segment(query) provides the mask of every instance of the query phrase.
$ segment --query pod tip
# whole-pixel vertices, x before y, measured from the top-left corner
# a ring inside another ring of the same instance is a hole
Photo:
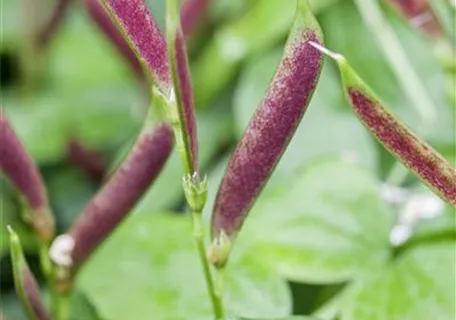
[[[347,61],[346,60],[346,58],[342,55],[338,53],[332,51],[325,47],[320,44],[313,41],[309,41],[308,43],[313,47],[322,53],[328,56],[334,60],[339,63]]]

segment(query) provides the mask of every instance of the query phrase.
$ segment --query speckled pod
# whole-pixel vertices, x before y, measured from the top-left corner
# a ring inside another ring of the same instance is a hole
[[[14,281],[16,292],[27,314],[29,319],[46,320],[51,320],[51,317],[42,300],[37,282],[28,265],[24,256],[19,238],[15,232],[9,227],[12,265]]]
[[[398,119],[394,115],[361,79],[342,56],[336,56],[336,60],[340,68],[346,96],[355,113],[366,127],[386,149],[414,173],[437,194],[443,199],[454,206],[456,206],[456,172],[455,168],[427,143],[418,137],[403,123]]]
[[[322,42],[322,34],[317,22],[311,12],[306,1],[299,0],[295,19],[285,48],[283,57],[274,77],[268,88],[265,98],[260,104],[257,110],[230,160],[224,177],[220,185],[213,210],[212,223],[212,236],[214,240],[218,239],[223,233],[232,240],[241,227],[251,207],[263,188],[286,148],[307,108],[310,101],[319,77],[323,62],[323,57],[320,52],[308,44],[308,41]]]
[[[192,174],[198,171],[198,154],[197,131],[194,107],[193,91],[189,71],[187,54],[184,36],[181,29],[176,0],[167,0],[167,33],[169,60],[170,64],[179,116],[181,138],[184,144],[185,148],[186,157],[185,161],[187,168],[185,168],[186,174]]]
[[[83,210],[76,222],[67,233],[74,240],[74,245],[70,254],[72,266],[76,269],[83,263],[98,246],[116,227],[127,215],[143,194],[153,182],[160,172],[171,152],[173,144],[173,131],[167,124],[160,123],[154,128],[145,129],[140,135],[133,148],[125,160],[110,178],[106,184],[93,198]]]
[[[168,96],[171,85],[171,77],[168,63],[166,42],[163,35],[154,19],[151,15],[147,6],[143,0],[102,0],[107,7],[114,21],[119,24],[125,35],[126,39],[136,54],[149,70],[153,81],[160,89],[165,96]]]
[[[113,44],[121,55],[127,60],[134,74],[140,79],[144,79],[144,71],[141,64],[135,54],[129,46],[123,36],[111,19],[103,6],[101,2],[103,0],[84,0],[84,5],[88,13],[99,28]]]
[[[182,6],[181,14],[180,16],[182,29],[185,36],[189,36],[196,28],[200,24],[202,19],[207,11],[211,0],[185,0]]]
[[[0,109],[0,168],[3,173],[19,192],[26,203],[26,210],[24,218],[38,236],[47,241],[52,239],[54,235],[54,220],[49,209],[46,189],[41,178],[39,171],[36,165],[25,149],[23,145],[16,135],[4,113],[3,109]]]
[[[106,160],[103,155],[99,153],[94,150],[90,150],[85,147],[81,142],[76,139],[70,139],[67,143],[67,157],[68,161],[80,169],[88,176],[96,182],[100,182],[104,177],[108,167],[108,164]]]

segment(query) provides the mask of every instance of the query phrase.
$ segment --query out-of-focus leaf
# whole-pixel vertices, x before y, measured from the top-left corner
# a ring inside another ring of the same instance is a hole
[[[10,292],[6,292],[2,291],[1,295],[0,304],[0,311],[5,315],[6,319],[19,320],[27,320],[27,317],[23,310],[22,306],[17,296],[14,291]]]
[[[318,320],[317,318],[313,318],[302,316],[290,316],[292,317],[280,318],[276,318],[272,319],[270,318],[262,319],[265,320]],[[256,318],[257,319],[245,318],[227,318],[226,320],[263,320]]]
[[[52,173],[46,183],[50,197],[50,201],[53,209],[57,217],[57,221],[61,229],[65,230],[69,227],[80,212],[97,190],[97,188],[91,180],[82,173],[75,169],[71,168],[59,168]]]
[[[355,278],[364,272],[368,272],[374,267],[383,265],[389,256],[388,234],[392,224],[392,215],[379,196],[379,183],[371,174],[355,165],[333,160],[320,161],[308,166],[300,172],[295,172],[295,179],[282,184],[280,189],[274,188],[275,195],[260,198],[256,205],[241,234],[239,241],[250,247],[258,260],[289,279],[311,283],[338,283]]]
[[[191,239],[191,224],[188,217],[173,215],[143,214],[130,217],[114,233],[92,258],[81,272],[79,280],[80,287],[94,303],[101,317],[106,320],[155,318],[160,319],[211,319],[212,312],[196,250]],[[290,293],[286,283],[278,277],[276,273],[264,268],[253,256],[247,256],[238,251],[225,275],[225,301],[229,313],[242,314],[251,317],[280,317],[289,314],[291,308]]]
[[[98,314],[97,311],[91,301],[89,301],[87,297],[80,291],[77,290],[72,293],[70,300],[69,316],[69,320],[102,320]]]
[[[37,248],[36,238],[31,229],[25,224],[21,218],[21,209],[17,204],[12,197],[12,190],[6,185],[6,181],[0,177],[0,255],[0,259],[9,253],[9,239],[7,229],[8,224],[13,228],[20,238],[22,247],[25,252],[35,252]]]
[[[342,320],[369,320],[374,319],[403,320],[422,320],[435,319],[450,320],[456,317],[455,300],[455,243],[450,241],[431,245],[423,245],[415,248],[406,253],[383,270],[378,272],[372,272],[356,284],[352,293],[342,306]]]
[[[420,131],[424,125],[414,107],[402,91],[375,40],[364,25],[354,5],[349,1],[344,1],[325,11],[320,20],[324,31],[327,45],[332,49],[343,54],[369,85],[408,125],[422,135]],[[452,144],[454,139],[453,131],[454,125],[454,118],[445,94],[445,75],[429,43],[413,30],[406,23],[390,12],[387,17],[397,33],[408,56],[427,89],[434,103],[438,108],[437,112],[438,118],[436,124],[423,133],[425,138],[438,147]]]
[[[345,108],[343,95],[337,76],[327,65],[323,71],[308,110],[283,157],[279,163],[273,176],[291,176],[298,167],[318,156],[329,155],[335,155],[349,158],[365,167],[376,170],[377,160],[377,154],[375,145],[367,132],[347,108]],[[241,77],[234,97],[234,109],[238,135],[242,134],[264,95],[267,87],[280,60],[281,54],[280,50],[275,50],[261,58],[254,61],[247,67]]]
[[[162,172],[139,204],[136,210],[142,212],[166,210],[173,206],[175,207],[183,196],[182,182],[183,172],[182,166],[177,151],[175,150],[165,166]],[[222,145],[231,139],[232,133],[232,120],[229,113],[222,111],[208,112],[200,114],[197,120],[200,163],[203,169],[217,153]]]

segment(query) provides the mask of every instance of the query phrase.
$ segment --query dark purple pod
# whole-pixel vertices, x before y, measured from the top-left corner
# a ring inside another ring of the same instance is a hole
[[[70,139],[67,143],[67,157],[68,161],[80,169],[96,182],[100,182],[104,177],[107,170],[108,164],[106,160],[103,155],[95,150],[88,149],[86,146],[76,139]]]
[[[13,231],[11,227],[7,227],[10,234],[10,242],[12,265],[14,281],[16,292],[24,308],[24,310],[30,319],[45,320],[51,320],[51,317],[41,297],[41,296],[38,284],[28,265],[24,255],[18,235]]]
[[[87,11],[93,20],[99,28],[113,44],[121,55],[127,60],[134,74],[141,80],[145,77],[143,68],[141,64],[135,54],[129,46],[121,33],[111,19],[103,6],[101,2],[103,0],[84,0],[84,4]]]
[[[222,236],[226,236],[233,241],[245,218],[285,150],[306,110],[310,101],[319,77],[323,63],[323,55],[307,42],[311,41],[322,43],[322,33],[305,0],[299,0],[296,15],[285,49],[283,57],[274,77],[268,88],[265,98],[260,104],[257,110],[230,160],[224,177],[220,185],[213,210],[212,223],[212,236],[215,241]]]
[[[198,26],[201,22],[207,12],[211,0],[187,0],[183,3],[180,17],[181,21],[181,24],[183,32],[186,37],[190,35]]]
[[[194,106],[193,90],[189,70],[187,53],[185,41],[180,24],[178,10],[176,1],[168,1],[167,16],[167,33],[169,62],[173,79],[174,89],[179,116],[180,130],[185,151],[185,173],[192,175],[194,172],[198,172],[198,152],[197,131]]]
[[[112,175],[104,186],[92,199],[83,210],[75,223],[67,233],[72,239],[70,256],[71,260],[70,264],[74,269],[78,268],[127,215],[158,175],[166,162],[172,150],[173,142],[173,130],[166,124],[162,123],[153,128],[145,129],[140,135],[126,159]]]
[[[139,58],[147,67],[151,74],[153,80],[164,94],[168,97],[169,91],[171,87],[171,77],[168,62],[166,41],[157,24],[143,0],[103,0],[116,23],[118,23],[131,47]]]
[[[25,201],[27,208],[24,218],[40,238],[47,241],[52,239],[54,235],[54,220],[49,209],[48,201],[45,187],[38,169],[36,165],[25,149],[23,145],[15,133],[4,113],[3,108],[0,111],[0,169],[8,180],[12,183]]]

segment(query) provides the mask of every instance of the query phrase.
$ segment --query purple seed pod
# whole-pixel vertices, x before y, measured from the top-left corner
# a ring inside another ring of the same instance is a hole
[[[108,165],[106,160],[103,155],[96,151],[88,149],[86,146],[76,139],[70,139],[67,144],[67,157],[68,161],[80,169],[96,182],[102,181],[104,177],[107,170]]]
[[[134,74],[141,80],[145,77],[143,68],[141,64],[135,54],[129,46],[121,33],[111,19],[103,6],[101,2],[103,0],[84,0],[84,4],[87,11],[93,20],[99,28],[113,44],[121,55],[127,60]]]
[[[147,67],[151,73],[152,79],[158,86],[163,93],[168,97],[171,85],[171,77],[169,69],[166,43],[164,37],[157,24],[143,0],[103,0],[114,20],[122,29],[127,40],[132,48],[140,59]]]
[[[180,16],[182,29],[185,37],[188,37],[198,26],[201,22],[202,19],[206,13],[209,6],[211,0],[186,0],[182,6],[181,14]]]
[[[311,41],[322,43],[322,34],[317,22],[311,12],[306,1],[299,0],[295,19],[285,48],[283,57],[274,77],[268,88],[266,95],[257,110],[230,160],[224,177],[220,185],[213,210],[212,223],[212,237],[215,242],[221,237],[227,237],[232,241],[235,237],[254,202],[260,193],[281,157],[294,133],[307,108],[318,80],[323,63],[323,55],[307,42]]]
[[[6,177],[15,187],[24,199],[28,209],[23,218],[29,223],[37,235],[42,239],[46,241],[51,240],[54,235],[54,220],[49,209],[46,189],[41,178],[39,171],[36,165],[13,130],[2,109],[0,109],[0,169]]]
[[[162,123],[154,127],[145,129],[140,135],[133,148],[126,159],[112,175],[105,185],[92,199],[83,210],[76,222],[67,233],[73,240],[70,256],[70,264],[76,270],[90,255],[105,238],[109,236],[116,227],[126,216],[159,174],[172,150],[173,142],[173,131],[169,125]]]
[[[388,151],[414,173],[439,196],[452,205],[456,207],[456,169],[435,150],[423,140],[416,135],[390,111],[368,86],[364,82],[353,69],[342,55],[332,52],[325,48],[317,44],[311,44],[337,61],[340,70],[346,97],[356,115],[364,125]]]
[[[70,5],[73,0],[57,0],[55,7],[48,21],[41,30],[38,35],[38,43],[41,48],[47,46],[52,37],[56,32],[60,26]]]
[[[191,175],[198,170],[198,153],[197,130],[195,117],[193,93],[191,78],[189,71],[187,53],[184,36],[180,24],[176,0],[168,0],[167,21],[167,33],[169,60],[172,73],[174,87],[174,91],[176,95],[182,138],[185,148],[186,157],[185,161],[186,167],[185,173]]]
[[[15,288],[18,296],[23,306],[25,311],[30,319],[45,320],[51,320],[51,317],[41,297],[39,288],[37,282],[28,265],[24,256],[18,235],[8,225],[8,230],[10,234],[10,242],[12,265]]]

